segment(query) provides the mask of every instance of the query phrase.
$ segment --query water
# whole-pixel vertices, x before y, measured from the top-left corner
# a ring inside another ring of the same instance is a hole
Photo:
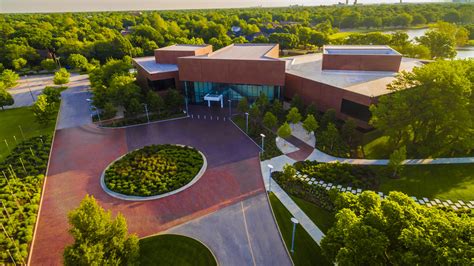
[[[474,46],[468,46],[466,47],[459,47],[456,49],[457,53],[456,57],[454,58],[459,59],[474,58]],[[417,37],[423,36],[425,33],[429,28],[423,28],[419,29],[412,29],[402,30],[408,34],[410,40],[414,40]],[[383,33],[392,33],[395,31],[387,31]]]

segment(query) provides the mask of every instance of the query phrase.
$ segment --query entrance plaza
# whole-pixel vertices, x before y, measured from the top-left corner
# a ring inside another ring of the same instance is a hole
[[[56,131],[37,229],[32,250],[31,265],[61,265],[62,253],[66,245],[72,243],[72,238],[68,232],[67,213],[77,207],[86,194],[93,195],[101,206],[115,214],[122,213],[127,220],[129,231],[142,237],[160,233],[181,224],[189,224],[173,231],[185,233],[192,224],[187,223],[199,217],[204,217],[190,233],[212,248],[219,248],[220,252],[215,252],[218,261],[227,262],[236,266],[240,255],[246,262],[254,260],[261,262],[261,265],[292,265],[280,236],[265,195],[265,189],[260,170],[259,148],[228,120],[224,121],[185,118],[179,120],[115,129],[98,128],[91,124],[83,126],[63,129]],[[142,202],[125,201],[111,197],[103,191],[100,185],[100,174],[109,163],[126,153],[146,145],[165,143],[183,144],[191,146],[201,151],[207,158],[208,166],[206,171],[199,181],[184,191],[161,199]],[[230,213],[234,219],[228,220]],[[258,201],[258,205],[250,204]]]

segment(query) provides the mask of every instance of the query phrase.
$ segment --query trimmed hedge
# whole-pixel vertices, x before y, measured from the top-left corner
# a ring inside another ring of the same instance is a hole
[[[163,194],[177,189],[189,183],[199,172],[203,164],[203,159],[200,153],[193,148],[166,144],[164,145],[153,145],[131,152],[112,164],[105,172],[104,180],[107,187],[112,191],[126,195],[135,196],[151,196]]]

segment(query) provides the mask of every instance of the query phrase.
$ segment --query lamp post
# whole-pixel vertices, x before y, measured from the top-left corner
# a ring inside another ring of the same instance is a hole
[[[145,109],[147,119],[147,123],[151,122],[150,121],[149,116],[147,105],[147,104],[143,104]]]
[[[265,136],[262,132],[260,135],[261,136],[261,140],[262,146],[261,144],[262,153],[263,155],[264,149],[264,140]]]
[[[274,167],[273,165],[269,164],[267,166],[269,169],[269,173],[268,184],[269,182],[268,187],[268,192],[271,192],[271,179],[272,181],[271,177],[272,171]]]
[[[32,98],[33,102],[35,102],[35,99],[30,87],[29,84],[27,75],[23,76],[25,77],[25,81],[26,85],[28,88],[30,94]]]
[[[188,103],[188,99],[186,95],[185,97],[185,101],[186,115],[189,116]]]
[[[293,255],[294,252],[294,241],[295,237],[296,227],[299,222],[296,218],[292,217],[291,220],[291,221],[293,224],[292,239],[291,250],[290,250]]]
[[[229,118],[232,116],[231,105],[232,100],[230,99],[228,99],[229,105]]]
[[[245,113],[246,117],[246,132],[248,135],[248,119],[249,113],[247,112]]]

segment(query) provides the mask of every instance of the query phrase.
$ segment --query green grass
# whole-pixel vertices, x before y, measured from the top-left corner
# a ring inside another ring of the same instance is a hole
[[[31,107],[20,107],[22,108],[9,109],[4,111],[0,111],[0,161],[2,161],[16,145],[14,135],[16,138],[17,142],[21,142],[23,139],[19,126],[22,128],[25,139],[41,135],[52,135],[55,125],[55,120],[51,121],[47,126],[42,126],[36,121]],[[4,140],[8,141],[9,149],[8,150]]]
[[[320,229],[325,233],[331,228],[335,221],[334,213],[328,211],[312,203],[302,199],[292,196],[291,197],[295,202],[304,212],[316,225]]]
[[[293,261],[296,266],[303,265],[331,265],[322,254],[320,248],[317,244],[302,227],[301,225],[298,225],[296,230],[295,239],[295,248],[294,253],[292,256]],[[288,210],[283,205],[273,194],[270,194],[270,201],[279,227],[284,239],[285,243],[289,251],[291,247],[292,228],[293,226],[290,220],[292,216]]]
[[[140,265],[178,265],[182,266],[189,265],[197,266],[202,265],[204,266],[217,265],[216,261],[210,250],[198,241],[185,236],[175,235],[158,235],[155,236],[144,238],[139,241],[140,247]]]
[[[438,198],[444,200],[463,200],[465,201],[474,200],[474,164],[457,164],[453,165],[424,165],[406,166],[400,175],[400,179],[395,179],[389,178],[389,174],[380,174],[381,178],[381,182],[379,190],[385,193],[392,191],[400,191],[417,198],[426,197],[430,199]],[[384,171],[382,167],[373,167],[378,172]]]

